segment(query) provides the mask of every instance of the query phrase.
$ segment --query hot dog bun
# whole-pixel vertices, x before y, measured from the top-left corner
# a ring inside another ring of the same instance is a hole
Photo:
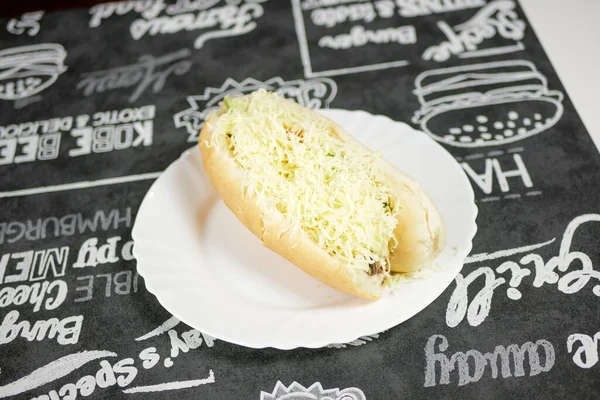
[[[262,89],[245,96],[226,98],[220,109],[209,116],[201,131],[199,143],[203,165],[211,183],[226,205],[253,234],[262,240],[263,244],[323,283],[349,294],[372,300],[381,298],[384,283],[390,274],[417,271],[435,259],[445,245],[445,224],[434,203],[416,181],[364,146],[336,123],[316,112]]]

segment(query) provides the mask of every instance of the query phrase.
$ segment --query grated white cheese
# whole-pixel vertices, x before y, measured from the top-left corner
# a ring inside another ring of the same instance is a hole
[[[245,174],[243,185],[245,192],[255,195],[262,210],[268,213],[276,209],[307,234],[311,240],[333,257],[338,259],[353,270],[369,271],[369,264],[378,263],[388,272],[390,251],[397,243],[393,233],[397,222],[389,190],[382,181],[383,176],[374,163],[381,156],[355,145],[346,143],[331,134],[333,130],[331,123],[323,118],[315,118],[314,112],[279,98],[276,94],[261,89],[249,95],[226,100],[227,110],[218,117],[211,145],[220,148],[228,147],[231,155]]]

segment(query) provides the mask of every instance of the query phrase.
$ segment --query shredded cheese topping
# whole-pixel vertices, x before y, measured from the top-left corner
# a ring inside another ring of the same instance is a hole
[[[329,121],[312,111],[262,89],[245,96],[224,99],[226,108],[218,118],[210,145],[220,148],[228,148],[232,157],[244,172],[245,178],[242,184],[246,192],[255,195],[262,210],[267,213],[279,210],[296,227],[301,228],[313,242],[353,271],[360,270],[369,274],[388,273],[390,253],[397,243],[393,233],[397,223],[389,190],[383,182],[384,177],[375,164],[380,155],[353,144],[342,141]]]

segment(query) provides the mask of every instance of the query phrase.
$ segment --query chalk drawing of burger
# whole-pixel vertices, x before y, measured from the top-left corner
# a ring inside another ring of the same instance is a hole
[[[547,80],[532,63],[524,60],[511,60],[431,70],[419,74],[416,79],[414,92],[419,100],[421,107],[412,118],[413,123],[420,124],[421,129],[439,141],[455,147],[483,147],[515,142],[542,132],[554,126],[563,114],[563,93],[548,89]]]
[[[38,93],[52,85],[67,68],[64,63],[67,53],[61,44],[47,43],[11,48],[0,51],[0,99],[9,100],[16,100],[26,98]]]

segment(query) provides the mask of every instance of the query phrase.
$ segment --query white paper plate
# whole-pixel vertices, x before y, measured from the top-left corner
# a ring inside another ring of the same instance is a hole
[[[471,249],[471,243],[476,230],[476,209],[472,187],[460,166],[448,152],[425,134],[403,123],[393,121],[385,116],[375,116],[366,112],[328,109],[319,111],[339,123],[359,140],[420,182],[438,206],[447,224],[448,243],[438,262],[446,271],[436,273],[429,279],[405,284],[402,289],[375,302],[355,298],[325,286],[261,244],[260,240],[251,234],[218,197],[203,170],[200,153],[196,145],[188,150],[161,175],[148,192],[139,209],[133,230],[134,250],[139,274],[143,276],[148,289],[169,312],[188,325],[224,341],[255,348],[271,347],[281,349],[322,347],[330,344],[350,342],[362,336],[375,334],[404,322],[430,304],[450,285]]]

